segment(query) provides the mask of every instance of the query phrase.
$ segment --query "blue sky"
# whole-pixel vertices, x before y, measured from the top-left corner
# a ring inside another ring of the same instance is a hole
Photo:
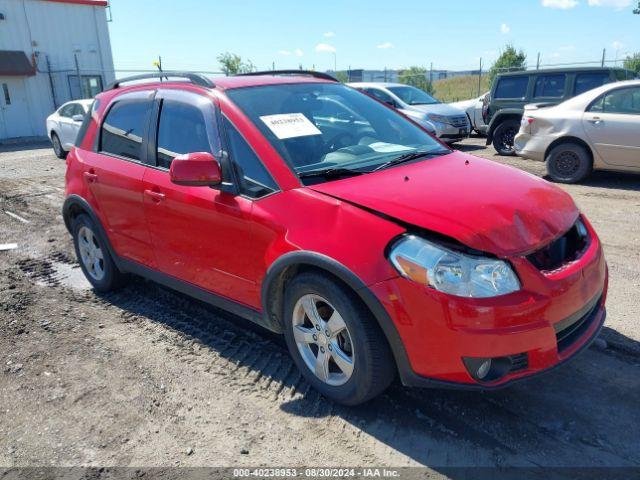
[[[543,64],[594,60],[601,57],[603,48],[607,49],[607,59],[622,58],[627,52],[640,51],[640,15],[632,15],[634,0],[450,0],[446,1],[420,0],[381,1],[377,0],[226,0],[110,0],[113,19],[110,30],[116,69],[152,68],[153,59],[162,54],[164,69],[218,70],[216,58],[221,52],[230,51],[249,59],[260,69],[269,69],[274,61],[277,68],[314,67],[319,70],[333,69],[334,57],[338,68],[399,68],[414,65],[455,70],[476,68],[481,56],[488,66],[508,41],[525,50],[532,64],[540,51]]]

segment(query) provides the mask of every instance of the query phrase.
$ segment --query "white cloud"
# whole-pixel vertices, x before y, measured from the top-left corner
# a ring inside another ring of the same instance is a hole
[[[632,3],[633,0],[588,0],[588,5],[598,7],[610,7],[619,10],[629,7]]]
[[[303,56],[303,52],[300,48],[296,48],[293,52],[294,55],[298,57],[302,57]]]
[[[291,52],[288,50],[279,50],[278,53],[280,55],[287,56],[291,55]]]
[[[547,8],[567,10],[575,7],[580,3],[576,0],[542,0],[542,6]]]
[[[503,23],[500,28],[501,33],[504,34],[508,34],[510,31],[510,27],[505,23]]]
[[[621,42],[616,40],[617,41],[612,42],[612,46],[614,50],[619,50],[623,48],[624,46],[625,45]]]
[[[394,47],[394,45],[390,42],[387,42],[377,45],[377,48],[380,49],[390,49]]]
[[[322,35],[326,38],[332,38],[336,36],[336,34],[332,31],[327,31],[329,32],[326,32]]]
[[[336,48],[331,45],[323,43],[320,43],[316,45],[315,50],[317,52],[325,52],[334,53],[336,52]]]

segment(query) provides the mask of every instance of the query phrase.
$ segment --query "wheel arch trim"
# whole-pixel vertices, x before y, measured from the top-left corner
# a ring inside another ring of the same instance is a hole
[[[299,250],[287,253],[278,258],[268,269],[261,286],[261,300],[263,316],[263,322],[273,330],[283,332],[282,309],[284,305],[284,286],[289,278],[300,268],[312,268],[326,272],[336,277],[349,287],[354,292],[370,311],[385,335],[395,360],[398,372],[403,383],[409,383],[409,379],[415,375],[410,366],[408,357],[399,333],[388,313],[378,298],[358,276],[348,268],[331,257],[315,252]]]
[[[107,234],[100,220],[88,202],[80,196],[75,194],[71,194],[64,201],[62,209],[62,216],[66,227],[69,233],[73,234],[73,219],[76,214],[76,209],[88,215],[96,226],[97,230],[96,234],[100,237],[99,239],[107,248],[114,262],[120,271],[124,271],[121,260],[114,250]]]

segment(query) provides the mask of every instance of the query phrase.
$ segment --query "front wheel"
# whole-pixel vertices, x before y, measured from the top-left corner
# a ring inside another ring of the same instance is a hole
[[[395,363],[385,337],[372,315],[353,292],[329,277],[318,273],[304,273],[293,279],[285,291],[285,339],[289,350],[300,371],[316,390],[326,397],[344,405],[357,405],[375,397],[387,388],[395,376]]]
[[[548,174],[555,182],[564,183],[577,183],[583,180],[591,174],[593,167],[591,157],[588,152],[583,146],[573,143],[564,143],[554,147],[547,156],[546,161]]]
[[[514,145],[515,141],[515,137],[519,130],[520,126],[520,121],[513,119],[506,120],[499,124],[495,130],[493,136],[493,145],[495,149],[500,155],[507,156],[515,156],[515,150]]]

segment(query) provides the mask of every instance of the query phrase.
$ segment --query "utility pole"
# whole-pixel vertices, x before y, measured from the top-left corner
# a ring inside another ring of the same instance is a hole
[[[605,65],[606,53],[606,49],[603,49],[602,57],[602,61],[601,66],[604,67]]]
[[[541,57],[540,52],[538,52],[537,57],[536,71],[537,70],[539,70],[540,64],[540,59]]]
[[[49,57],[48,55],[45,56],[46,60],[47,68],[49,80],[54,108],[55,111],[58,107],[56,99],[54,84]]]
[[[351,82],[351,65],[348,66],[348,71],[347,73],[348,77],[348,81]]]
[[[77,53],[77,52],[78,51],[74,52],[74,58],[76,73],[78,81],[78,87],[80,94],[79,98],[82,98],[82,89],[79,64]]]
[[[430,70],[429,83],[432,84],[433,80],[433,62],[431,62],[430,65]]]
[[[275,61],[273,61],[272,64],[272,71],[275,71]]]
[[[478,90],[477,95],[480,96],[481,92],[481,84],[482,74],[483,62],[481,57],[480,60],[479,65],[478,84]]]

